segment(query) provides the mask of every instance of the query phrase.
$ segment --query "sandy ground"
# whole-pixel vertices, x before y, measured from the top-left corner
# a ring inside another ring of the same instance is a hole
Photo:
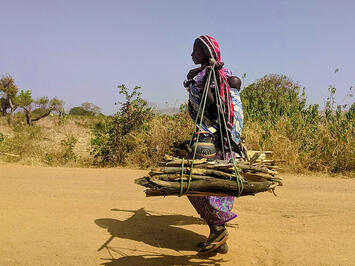
[[[256,265],[355,265],[355,179],[347,179],[311,176],[285,175],[285,186],[278,189],[278,197],[268,193],[263,193],[256,196],[237,199],[233,210],[240,215],[230,223],[230,253],[206,259],[196,257],[196,243],[205,239],[208,229],[198,217],[186,198],[171,197],[165,198],[144,198],[143,188],[134,184],[133,179],[144,175],[146,171],[123,169],[83,169],[30,167],[6,164],[0,164],[0,265]]]

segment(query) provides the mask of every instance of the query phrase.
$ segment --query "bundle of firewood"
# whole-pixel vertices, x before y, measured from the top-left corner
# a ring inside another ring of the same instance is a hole
[[[198,196],[206,195],[221,196],[239,196],[254,195],[257,193],[267,191],[273,192],[276,187],[282,185],[282,178],[278,176],[277,168],[280,168],[275,164],[280,161],[266,159],[265,152],[254,152],[248,155],[249,160],[236,160],[234,164],[232,161],[200,159],[194,160],[182,159],[170,156],[165,156],[165,160],[161,163],[161,167],[150,171],[147,176],[136,179],[136,183],[147,188],[145,191],[147,197],[154,196],[165,196],[172,195],[179,196],[183,195]]]

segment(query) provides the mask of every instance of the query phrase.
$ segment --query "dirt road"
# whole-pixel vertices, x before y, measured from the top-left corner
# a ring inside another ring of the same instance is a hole
[[[208,232],[207,226],[202,223],[186,198],[171,197],[167,198],[145,198],[142,188],[132,183],[135,178],[144,175],[146,171],[122,169],[82,169],[30,167],[5,164],[0,164],[0,265],[184,265],[355,265],[355,179],[345,179],[324,177],[285,175],[285,186],[278,189],[278,197],[268,193],[237,199],[234,209],[240,216],[230,224],[230,252],[225,255],[218,255],[209,259],[196,258],[196,243],[204,240]]]

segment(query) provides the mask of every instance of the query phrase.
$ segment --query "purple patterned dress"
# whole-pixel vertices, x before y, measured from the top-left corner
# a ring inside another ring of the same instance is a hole
[[[201,196],[188,196],[188,198],[195,209],[206,223],[212,225],[221,225],[237,217],[232,211],[234,201],[234,197]],[[189,86],[189,113],[192,119],[195,120],[203,90],[203,86],[202,81],[205,75],[205,70],[203,70],[194,77],[194,83]],[[238,90],[230,88],[233,102],[234,112],[234,121],[232,131],[232,140],[239,144],[240,141],[240,136],[243,124],[243,115],[242,106]],[[201,127],[202,131],[213,133],[218,129],[218,124],[214,123],[209,120],[203,120]],[[223,69],[227,77],[232,75],[231,70]],[[222,159],[221,153],[217,152],[216,159]],[[226,153],[227,159],[230,158],[230,154]],[[211,84],[212,88],[215,85]]]

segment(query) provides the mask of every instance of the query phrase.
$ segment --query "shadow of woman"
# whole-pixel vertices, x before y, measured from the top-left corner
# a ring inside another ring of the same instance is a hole
[[[130,210],[112,209],[113,211],[130,212],[134,214],[124,221],[108,218],[104,218],[95,220],[96,225],[106,229],[112,236],[97,250],[99,251],[107,247],[114,237],[139,241],[155,247],[172,249],[176,251],[182,250],[187,251],[192,251],[197,249],[196,244],[199,242],[206,241],[206,237],[197,233],[176,226],[180,225],[203,224],[202,220],[191,216],[177,215],[153,215],[143,208],[136,210]]]
[[[218,259],[206,258],[202,260],[196,256],[183,256],[161,255],[143,255],[139,256],[128,256],[122,257],[118,259],[113,259],[109,262],[104,263],[101,265],[112,266],[117,266],[136,265],[134,266],[142,265],[146,266],[167,265],[189,265],[194,266],[194,265],[198,266],[217,265],[221,265],[221,263],[226,262],[222,259]]]

